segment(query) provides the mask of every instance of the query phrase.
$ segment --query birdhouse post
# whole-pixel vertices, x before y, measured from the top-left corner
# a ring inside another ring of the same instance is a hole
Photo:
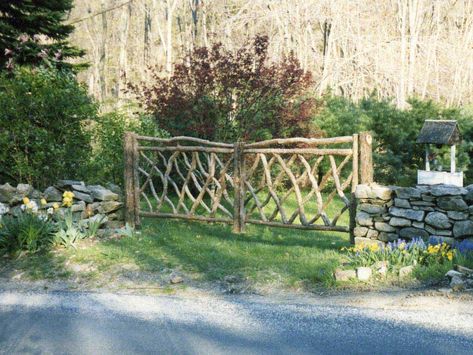
[[[461,143],[461,135],[458,126],[457,121],[453,120],[426,120],[417,139],[416,143],[425,144],[425,170],[418,170],[418,184],[423,185],[446,184],[458,186],[463,186],[463,172],[456,172],[456,144]],[[450,145],[450,172],[442,171],[442,168],[432,171],[430,163],[431,159],[431,153],[429,147],[430,144],[434,144],[438,147],[445,145]]]

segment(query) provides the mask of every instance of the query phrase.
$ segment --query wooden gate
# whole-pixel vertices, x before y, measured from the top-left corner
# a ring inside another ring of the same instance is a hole
[[[372,182],[371,138],[368,133],[344,137],[311,139],[303,138],[277,139],[247,144],[240,142],[233,144],[215,142],[189,137],[176,137],[167,139],[141,136],[128,132],[125,136],[125,162],[126,218],[128,223],[140,227],[140,217],[162,217],[231,223],[235,232],[243,232],[247,223],[284,227],[330,231],[349,232],[353,231],[355,208],[353,194],[359,179],[359,171],[363,183]],[[361,170],[358,162],[361,151]]]

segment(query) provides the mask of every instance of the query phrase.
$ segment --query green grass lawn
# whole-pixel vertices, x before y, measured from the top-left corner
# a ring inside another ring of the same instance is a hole
[[[67,249],[19,258],[12,263],[17,270],[25,269],[31,278],[50,278],[70,276],[61,266],[68,260],[76,263],[93,265],[95,270],[90,276],[95,277],[114,269],[119,265],[135,265],[141,272],[158,273],[166,269],[178,270],[196,281],[220,281],[230,274],[239,277],[253,285],[262,287],[273,285],[283,288],[309,289],[334,285],[332,273],[342,260],[340,248],[349,244],[348,234],[324,232],[303,231],[248,225],[245,234],[232,234],[230,225],[201,223],[165,219],[149,218],[143,220],[143,227],[141,233],[132,237],[125,237],[113,240],[100,240],[74,249]],[[3,259],[0,263],[5,265],[7,259]]]
[[[15,260],[5,259],[0,261],[0,274],[2,269],[26,270],[26,274],[35,279],[73,276],[73,272],[66,266],[72,263],[92,265],[94,271],[87,273],[90,279],[98,278],[112,270],[117,271],[120,265],[132,265],[143,273],[161,273],[165,270],[177,270],[195,281],[222,281],[227,276],[235,276],[256,287],[265,287],[272,285],[284,288],[310,289],[334,285],[333,272],[343,259],[340,248],[349,244],[349,237],[347,233],[307,231],[293,229],[269,227],[247,224],[245,234],[233,234],[231,225],[216,223],[191,222],[175,219],[143,218],[142,232],[134,236],[107,240],[99,239],[95,242],[83,241],[77,249],[60,249],[40,254],[21,257]],[[292,196],[283,203],[289,217],[297,208],[296,199]],[[335,198],[328,208],[327,213],[332,216],[341,209],[342,201]],[[317,212],[312,200],[305,206],[309,219]],[[339,224],[348,224],[348,210],[340,218]],[[274,207],[274,202],[269,202],[264,211],[269,215]],[[199,208],[196,212],[206,215],[205,209]],[[165,204],[163,210],[171,213],[170,207]],[[298,217],[293,223],[299,224]],[[227,206],[232,213],[232,206]],[[177,204],[177,198],[172,201]],[[256,210],[252,217],[256,217]]]
[[[170,267],[181,266],[184,270],[196,273],[206,280],[218,280],[227,275],[239,275],[256,282],[268,282],[280,280],[287,286],[303,283],[310,287],[320,283],[327,285],[331,283],[333,270],[340,262],[339,248],[348,244],[348,235],[337,233],[324,233],[275,228],[270,228],[248,225],[245,234],[233,234],[229,225],[163,220],[144,220],[143,237],[138,241],[129,239],[123,242],[130,251],[141,249],[140,243],[145,244],[147,250],[139,260],[140,266],[146,269],[163,266]]]
[[[106,286],[113,283],[125,274],[138,286],[143,278],[145,286],[155,281],[162,288],[169,287],[169,275],[176,272],[184,277],[186,285],[222,284],[230,276],[244,282],[252,291],[285,289],[310,291],[337,286],[355,288],[369,288],[410,285],[410,281],[435,284],[442,281],[444,273],[454,265],[445,264],[427,268],[417,266],[412,279],[400,280],[395,276],[384,279],[371,280],[368,284],[354,281],[337,285],[333,277],[333,271],[347,260],[340,248],[350,245],[348,233],[307,231],[247,224],[245,234],[233,234],[231,225],[216,223],[193,222],[175,219],[143,218],[142,230],[132,236],[87,239],[80,242],[76,249],[56,249],[32,255],[23,255],[15,259],[0,257],[0,277],[9,277],[20,272],[30,279],[50,279],[79,280],[89,287]],[[345,213],[340,222],[347,223],[349,213]],[[338,209],[335,203],[332,208]]]
[[[114,239],[90,239],[80,242],[76,249],[58,249],[31,255],[24,255],[14,259],[0,257],[0,277],[10,277],[16,273],[23,273],[29,279],[64,279],[85,288],[107,287],[125,275],[134,283],[131,288],[154,286],[166,292],[178,286],[169,285],[169,276],[175,272],[184,277],[184,285],[203,286],[224,284],[228,276],[235,277],[249,286],[249,290],[259,291],[288,290],[315,291],[335,287],[358,289],[374,289],[395,286],[407,287],[423,285],[437,285],[444,280],[445,272],[453,267],[452,262],[426,267],[417,266],[412,277],[400,280],[395,274],[385,278],[375,278],[367,283],[354,281],[337,284],[333,277],[333,271],[346,261],[341,248],[349,245],[349,236],[345,233],[306,231],[249,225],[245,234],[233,234],[229,225],[154,218],[145,218],[141,233]],[[71,269],[71,265],[87,267],[84,272]],[[473,260],[460,262],[466,266],[473,267]],[[122,287],[118,283],[111,288],[129,288],[129,284]]]
[[[345,205],[341,198],[336,194],[324,210],[331,221],[342,212],[342,210]],[[290,218],[293,213],[299,209],[294,191],[281,203],[287,218]],[[304,205],[304,211],[307,219],[309,220],[315,216],[318,212],[316,198],[317,197],[313,196]],[[258,209],[255,205],[254,199],[249,199],[245,206],[246,212],[253,211],[248,215],[249,219],[261,220],[260,213]],[[276,204],[272,198],[266,203],[262,209],[268,219],[276,209]],[[336,226],[349,226],[349,212],[346,208],[338,218]],[[164,201],[159,211],[162,213],[172,213],[173,211],[169,202]],[[208,212],[200,205],[195,210],[196,215],[209,216]],[[229,212],[233,213],[233,205],[229,204],[223,197],[220,202]],[[268,191],[262,191],[257,195],[261,203],[265,202],[268,196]],[[150,206],[142,197],[141,204],[141,209],[146,212],[150,211]],[[224,218],[231,220],[232,218],[218,209],[215,217]],[[190,211],[192,206],[192,201],[186,196],[183,202]],[[149,195],[152,210],[156,212],[157,201]],[[168,196],[175,207],[178,205],[178,198],[174,195]],[[277,213],[273,221],[277,223],[282,223],[281,213]],[[210,208],[211,204],[209,196],[206,194],[203,200]],[[319,218],[313,223],[317,225],[324,225],[323,219]],[[324,204],[328,198],[328,194],[323,192],[322,197]],[[298,215],[294,220],[293,224],[301,224]],[[309,191],[302,190],[303,198]],[[285,195],[281,191],[278,196],[280,199]],[[181,207],[179,213],[184,214],[185,210]],[[350,198],[349,192],[346,198]]]

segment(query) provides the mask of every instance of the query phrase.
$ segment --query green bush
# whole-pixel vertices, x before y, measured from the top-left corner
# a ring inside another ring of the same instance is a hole
[[[53,234],[53,238],[52,242],[56,245],[61,245],[67,247],[75,247],[75,245],[79,240],[84,239],[87,235],[85,231],[80,227],[78,222],[74,220],[72,211],[69,207],[65,212],[63,216],[57,216],[57,224],[58,228],[56,232]]]
[[[473,107],[472,107],[461,110],[461,113],[458,118],[460,129],[462,136],[462,142],[458,149],[458,154],[457,154],[459,166],[464,169],[465,179],[465,185],[473,183],[473,166],[470,164],[473,160]]]
[[[57,181],[58,178],[82,178],[85,174],[90,151],[90,137],[86,129],[87,123],[96,118],[97,108],[83,87],[78,84],[73,74],[56,70],[19,68],[12,74],[0,73],[0,162],[0,181],[13,183],[27,182],[40,189]]]
[[[415,143],[417,137],[425,119],[458,119],[464,139],[463,143],[458,147],[457,160],[457,167],[465,171],[467,183],[473,178],[473,171],[469,170],[473,140],[473,122],[472,115],[455,108],[446,108],[431,101],[424,101],[413,98],[409,100],[410,107],[404,110],[398,109],[388,100],[381,100],[373,96],[368,97],[355,104],[347,98],[327,94],[322,100],[322,110],[314,119],[314,123],[324,130],[327,136],[336,136],[349,135],[363,131],[371,131],[374,139],[373,146],[373,152],[375,180],[384,184],[411,185],[416,183],[416,171],[424,166],[424,146]],[[439,150],[439,156],[445,166],[449,166],[449,156],[446,150]]]
[[[89,168],[90,168],[89,175],[87,180],[91,182],[104,183],[111,182],[122,186],[123,180],[124,154],[123,147],[123,139],[126,131],[131,131],[142,135],[161,136],[165,136],[166,133],[156,128],[155,120],[148,116],[131,116],[118,112],[113,112],[99,116],[92,129],[92,142],[93,150]]]
[[[4,216],[0,222],[0,248],[10,253],[25,250],[31,252],[35,252],[50,245],[55,229],[55,225],[50,221],[35,214],[26,212],[20,214],[17,216]]]

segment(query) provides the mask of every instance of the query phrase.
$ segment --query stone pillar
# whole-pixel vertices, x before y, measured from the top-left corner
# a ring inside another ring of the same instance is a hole
[[[473,239],[473,184],[465,188],[448,185],[442,185],[407,187],[385,187],[374,184],[358,185],[355,194],[358,206],[356,216],[356,226],[354,230],[355,244],[360,243],[369,244],[375,242],[390,242],[399,238],[407,240],[418,238],[428,240],[433,238],[438,241],[443,241],[450,243],[458,242],[464,239]]]
[[[368,244],[385,242],[390,240],[394,240],[397,238],[395,234],[396,229],[389,225],[389,220],[388,209],[393,205],[392,194],[392,188],[381,186],[374,183],[367,185],[358,185],[355,192],[355,196],[357,201],[356,226],[354,232],[355,240],[355,244]]]

